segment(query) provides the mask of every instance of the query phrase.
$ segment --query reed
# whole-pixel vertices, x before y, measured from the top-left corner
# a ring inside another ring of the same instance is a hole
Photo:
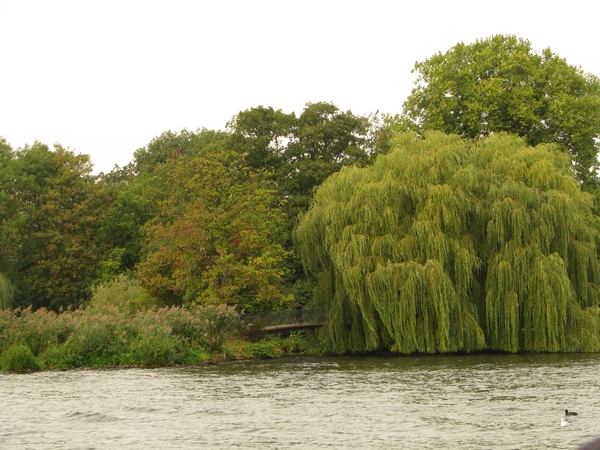
[[[24,357],[29,351],[37,367],[46,369],[122,365],[140,365],[149,366],[199,362],[208,358],[211,352],[221,352],[224,340],[235,330],[239,322],[238,315],[232,307],[191,305],[185,308],[168,308],[144,310],[132,312],[108,305],[99,308],[89,307],[85,309],[57,313],[44,309],[36,310],[0,310],[0,359],[13,361],[2,365],[3,370],[32,369],[30,359]],[[21,368],[18,361],[24,361]]]

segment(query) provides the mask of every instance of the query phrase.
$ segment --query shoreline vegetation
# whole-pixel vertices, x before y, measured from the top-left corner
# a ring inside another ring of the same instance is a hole
[[[536,52],[529,41],[510,35],[497,35],[466,45],[462,43],[415,65],[415,89],[403,104],[403,114],[359,116],[328,102],[307,103],[299,114],[261,106],[238,112],[223,130],[167,131],[136,151],[132,162],[107,174],[93,175],[90,157],[56,144],[53,149],[40,142],[15,149],[0,135],[0,311],[0,370],[117,366],[190,364],[222,358],[275,358],[285,352],[302,351],[336,355],[397,354],[454,354],[482,352],[533,353],[600,352],[600,78],[571,65],[548,49]],[[287,310],[297,303],[327,311],[327,322],[316,332],[261,340],[259,323],[245,324],[239,313]]]
[[[187,307],[169,307],[132,312],[122,311],[115,307],[78,309],[58,313],[44,309],[6,310],[0,312],[0,371],[27,372],[42,370],[64,370],[82,368],[109,368],[158,367],[219,362],[249,359],[274,359],[286,354],[300,353],[319,354],[313,332],[295,332],[286,337],[264,335],[258,327],[243,322],[233,307],[192,305]]]

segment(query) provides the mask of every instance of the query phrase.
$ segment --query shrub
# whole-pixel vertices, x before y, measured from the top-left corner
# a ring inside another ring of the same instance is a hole
[[[257,318],[257,319],[244,323],[240,331],[241,335],[252,342],[258,342],[264,338],[266,334],[263,329],[266,325],[266,320],[262,319]]]
[[[40,366],[36,358],[31,350],[28,346],[22,344],[18,344],[11,347],[2,354],[0,360],[0,366],[1,370],[6,371],[40,370]]]
[[[132,362],[139,364],[151,366],[162,365],[171,365],[184,362],[185,351],[180,337],[171,335],[165,330],[155,328],[142,333],[141,332],[136,341],[132,343],[131,348]]]
[[[72,331],[75,324],[81,315],[82,311],[56,313],[42,308],[34,312],[30,307],[24,310],[4,311],[0,315],[0,345],[7,347],[16,344],[26,344],[36,356],[43,352],[48,348],[64,343]]]
[[[104,310],[110,307],[115,307],[119,310],[133,312],[140,309],[141,300],[144,296],[143,289],[135,278],[129,277],[123,274],[119,274],[111,280],[100,284],[92,290],[92,299],[90,304],[94,309]]]
[[[245,347],[244,346],[244,351],[249,358],[270,359],[275,359],[280,358],[282,351],[278,347],[276,341],[263,341],[251,344]]]
[[[140,311],[123,310],[107,301],[100,308],[97,304],[85,309],[56,313],[42,309],[35,311],[29,309],[16,311],[0,310],[0,353],[18,345],[26,346],[42,368],[71,368],[83,366],[129,365],[168,365],[187,362],[200,362],[208,359],[209,352],[220,351],[225,340],[239,324],[239,316],[232,307],[194,305],[184,308],[177,307]]]
[[[284,352],[289,353],[296,353],[305,351],[307,347],[307,341],[305,333],[301,331],[291,332],[289,336],[285,339],[281,339],[281,348]]]
[[[45,369],[68,369],[77,367],[75,357],[69,348],[65,345],[54,346],[49,348],[38,357],[39,362],[41,367]]]

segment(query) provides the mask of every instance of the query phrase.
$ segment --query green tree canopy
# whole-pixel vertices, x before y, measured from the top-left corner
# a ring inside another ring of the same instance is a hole
[[[283,212],[279,209],[272,183],[266,180],[261,172],[249,169],[241,156],[231,152],[216,152],[201,156],[193,157],[184,156],[171,160],[154,172],[154,190],[147,190],[146,195],[159,206],[160,212],[144,226],[148,241],[146,254],[139,267],[141,284],[159,301],[168,304],[192,302],[236,305],[240,308],[271,309],[286,300],[282,282],[285,271],[285,259],[288,255],[281,244],[285,238],[285,222]]]
[[[183,129],[178,133],[167,131],[151,140],[149,144],[135,151],[134,162],[121,169],[117,168],[108,174],[102,174],[99,182],[112,199],[98,228],[98,234],[104,248],[104,258],[100,263],[100,280],[106,281],[118,274],[134,271],[141,258],[141,252],[145,239],[143,225],[158,214],[158,205],[150,196],[146,195],[146,191],[152,191],[156,182],[154,171],[158,170],[170,160],[176,159],[181,156],[193,156],[219,149],[229,134],[225,132],[203,129],[194,132]]]
[[[501,134],[479,141],[463,141],[459,136],[427,132],[423,140],[411,133],[398,136],[390,154],[379,156],[372,168],[346,168],[330,177],[318,190],[312,207],[300,222],[294,237],[305,267],[319,278],[314,299],[328,309],[329,323],[321,332],[325,345],[336,352],[356,352],[386,349],[401,353],[470,352],[482,349],[506,351],[600,351],[600,290],[600,265],[596,255],[597,219],[591,212],[592,196],[582,193],[572,173],[570,158],[552,145],[527,146],[522,139]]]
[[[297,121],[295,113],[288,114],[270,107],[260,106],[242,111],[232,118],[227,126],[231,133],[228,146],[233,149],[246,155],[245,160],[250,167],[257,169],[265,169],[275,174],[281,167],[284,162],[284,153],[290,140]]]
[[[229,135],[225,132],[202,128],[194,132],[184,129],[177,133],[169,130],[156,137],[146,146],[135,151],[134,156],[133,171],[138,174],[149,174],[153,171],[155,167],[165,164],[169,159],[185,155],[192,156],[200,154],[209,149],[220,144]]]
[[[0,270],[11,282],[16,306],[46,307],[55,309],[80,303],[95,276],[97,260],[100,256],[95,233],[103,210],[107,203],[91,174],[91,164],[87,155],[77,155],[57,144],[52,151],[45,145],[38,142],[13,152],[11,157],[4,156],[1,163],[3,170],[0,176],[0,217],[2,221],[0,231]]]
[[[331,102],[307,103],[300,115],[262,106],[242,111],[227,124],[231,133],[227,148],[245,155],[245,161],[251,168],[266,170],[275,187],[283,209],[287,214],[288,237],[285,247],[292,251],[291,230],[298,224],[298,214],[306,210],[312,198],[314,189],[330,175],[349,165],[364,165],[372,161],[372,153],[375,146],[374,125],[368,117],[357,116],[350,111],[342,111]],[[306,276],[298,259],[294,257],[289,260],[289,273],[288,284],[293,285],[294,295],[303,300],[309,300],[314,280]]]
[[[13,304],[13,300],[14,292],[12,284],[8,278],[0,272],[0,310],[5,309],[9,309]]]
[[[571,65],[548,49],[535,53],[528,41],[514,36],[497,35],[470,45],[459,43],[445,53],[437,53],[425,61],[416,63],[413,71],[418,73],[416,86],[404,104],[403,118],[408,127],[417,131],[436,130],[458,134],[464,138],[488,137],[492,132],[508,132],[524,137],[529,146],[554,142],[571,155],[575,163],[580,180],[589,183],[594,181],[598,164],[597,158],[600,133],[600,83],[597,77]]]
[[[313,194],[313,190],[329,176],[347,165],[364,165],[371,160],[368,148],[369,118],[355,115],[350,111],[341,111],[334,104],[325,102],[307,103],[299,118],[293,113],[287,114],[281,111],[261,106],[240,112],[227,124],[231,132],[228,148],[245,154],[247,164],[256,169],[266,169],[274,180],[281,198],[286,200],[286,208],[290,222],[295,226],[298,213],[306,210]]]

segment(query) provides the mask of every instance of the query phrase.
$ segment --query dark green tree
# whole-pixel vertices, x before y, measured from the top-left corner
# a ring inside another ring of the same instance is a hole
[[[296,225],[298,213],[306,210],[312,197],[314,188],[321,184],[329,175],[348,165],[365,165],[370,161],[369,118],[355,115],[350,111],[341,111],[334,104],[325,102],[307,103],[299,118],[294,113],[286,114],[281,111],[261,106],[240,112],[228,124],[231,134],[227,145],[229,149],[245,154],[247,163],[251,168],[267,170],[275,182],[280,195],[286,202],[285,207],[292,227]]]
[[[285,189],[288,200],[288,214],[296,220],[297,214],[306,210],[313,195],[313,190],[332,174],[338,171],[344,166],[356,165],[363,166],[369,162],[369,154],[366,149],[366,137],[369,123],[366,117],[356,116],[350,111],[341,111],[331,103],[319,102],[317,103],[308,103],[298,119],[293,138],[285,152],[285,171],[282,175],[280,182]]]
[[[221,141],[225,140],[228,135],[226,132],[210,130],[204,128],[194,132],[184,129],[178,133],[169,130],[156,137],[146,146],[135,151],[134,156],[133,171],[138,174],[145,173],[151,173],[155,167],[165,164],[170,159],[185,155],[190,156],[194,156],[199,154],[215,145],[219,146]]]
[[[227,126],[231,133],[229,137],[228,147],[246,155],[245,158],[246,164],[255,169],[264,169],[270,172],[274,176],[280,170],[284,160],[284,156],[287,146],[293,135],[297,120],[294,113],[287,114],[279,110],[275,110],[271,107],[258,106],[241,112],[234,116]]]
[[[372,161],[376,143],[383,142],[376,134],[379,128],[370,118],[355,115],[350,111],[341,111],[331,102],[307,103],[300,116],[261,106],[240,112],[228,125],[231,133],[227,148],[245,155],[245,162],[254,169],[265,169],[275,184],[279,198],[287,216],[289,237],[292,229],[298,224],[298,215],[306,210],[312,198],[314,189],[332,174],[349,165],[365,165]],[[295,256],[291,239],[287,238],[286,247],[293,256],[288,260],[289,272],[288,284],[294,286],[293,291],[296,298],[309,301],[314,281],[305,274],[299,261]]]
[[[579,179],[588,185],[595,183],[600,132],[600,83],[597,77],[569,64],[549,49],[538,52],[533,50],[529,41],[512,36],[496,35],[469,45],[460,43],[444,53],[437,53],[425,61],[416,63],[413,71],[418,74],[416,86],[404,104],[404,126],[417,131],[436,130],[457,134],[464,138],[486,137],[495,132],[509,132],[523,137],[530,146],[545,143],[556,143],[573,158]]]
[[[86,297],[87,290],[95,276],[97,260],[100,256],[95,233],[101,213],[107,202],[102,196],[91,173],[91,164],[87,155],[77,155],[56,144],[53,151],[37,141],[34,145],[16,151],[10,161],[10,180],[4,180],[2,205],[5,212],[2,224],[2,270],[14,287],[14,298],[16,306],[48,307],[53,309],[78,304]]]

